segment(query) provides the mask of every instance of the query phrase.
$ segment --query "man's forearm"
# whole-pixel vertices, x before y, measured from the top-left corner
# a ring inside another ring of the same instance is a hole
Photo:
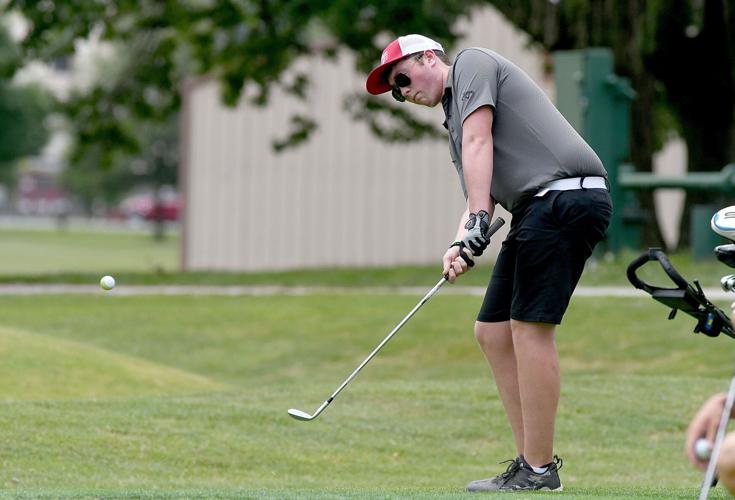
[[[477,214],[480,210],[484,210],[491,214],[490,208],[493,204],[491,200],[491,188],[493,172],[493,136],[492,132],[493,112],[491,106],[481,106],[470,114],[464,121],[462,128],[463,133],[462,144],[462,161],[465,184],[468,196],[468,207],[471,213]]]
[[[459,220],[458,229],[455,237],[455,241],[459,241],[463,238],[466,231],[465,227],[464,227],[468,219],[469,215],[469,209],[466,209],[463,213]]]
[[[484,210],[491,214],[491,187],[493,170],[492,165],[493,146],[491,137],[477,139],[469,142],[466,146],[463,146],[463,164],[465,183],[467,187],[469,212],[474,213]]]

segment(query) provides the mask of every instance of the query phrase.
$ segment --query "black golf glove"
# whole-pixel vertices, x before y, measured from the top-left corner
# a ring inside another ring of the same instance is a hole
[[[468,230],[462,241],[472,252],[474,256],[480,256],[490,243],[489,232],[489,213],[481,209],[477,214],[470,212],[468,221],[464,227]]]

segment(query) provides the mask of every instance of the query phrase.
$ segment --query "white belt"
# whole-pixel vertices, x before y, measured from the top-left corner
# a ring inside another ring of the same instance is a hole
[[[563,191],[585,189],[607,189],[605,178],[596,176],[591,177],[581,177],[565,178],[552,181],[542,186],[534,196],[537,197],[541,197],[550,191]]]

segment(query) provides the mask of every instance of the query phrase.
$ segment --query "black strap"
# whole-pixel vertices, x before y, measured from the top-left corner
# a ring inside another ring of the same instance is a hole
[[[467,263],[469,267],[474,267],[475,263],[463,250],[467,247],[463,241],[460,241],[458,247],[459,245],[459,256]]]

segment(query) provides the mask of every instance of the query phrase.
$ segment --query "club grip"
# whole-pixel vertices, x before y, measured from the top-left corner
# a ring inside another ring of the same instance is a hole
[[[488,237],[493,235],[496,232],[505,224],[505,220],[501,217],[499,217],[495,219],[495,221],[489,226],[488,231]]]

